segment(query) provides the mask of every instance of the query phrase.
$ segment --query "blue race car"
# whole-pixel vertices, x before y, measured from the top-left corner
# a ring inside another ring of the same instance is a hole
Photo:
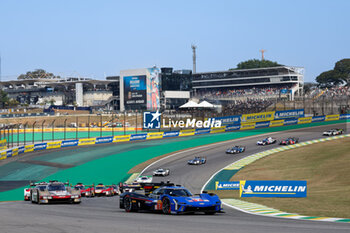
[[[226,150],[226,154],[232,154],[241,153],[245,151],[245,147],[243,146],[235,146]]]
[[[206,158],[204,157],[195,157],[194,159],[190,160],[189,159],[187,163],[190,165],[201,165],[206,163]]]
[[[209,216],[222,211],[221,201],[217,195],[215,194],[203,192],[203,194],[193,195],[185,188],[181,186],[167,183],[151,192],[148,191],[148,195],[135,192],[127,192],[120,195],[120,208],[125,210],[127,212],[136,212],[140,210],[158,211],[167,214],[175,214],[186,213],[203,212]],[[144,184],[144,190],[152,186],[152,184]]]

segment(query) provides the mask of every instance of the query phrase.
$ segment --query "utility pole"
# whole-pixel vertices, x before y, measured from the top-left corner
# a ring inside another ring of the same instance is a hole
[[[263,62],[264,58],[264,52],[266,52],[266,50],[262,49],[260,51],[262,55],[261,61],[262,60]]]
[[[193,70],[192,71],[194,75],[196,72],[196,51],[197,45],[196,47],[193,43],[191,46],[193,53]]]

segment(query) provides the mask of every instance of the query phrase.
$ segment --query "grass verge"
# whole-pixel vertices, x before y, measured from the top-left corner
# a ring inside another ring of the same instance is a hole
[[[302,215],[331,217],[350,218],[350,181],[349,177],[350,171],[350,137],[342,139],[315,144],[287,151],[274,154],[261,159],[243,168],[230,179],[233,180],[307,180],[308,189],[307,198],[240,198],[238,191],[214,191],[222,198],[235,198],[246,201],[260,204],[290,213],[297,213]]]

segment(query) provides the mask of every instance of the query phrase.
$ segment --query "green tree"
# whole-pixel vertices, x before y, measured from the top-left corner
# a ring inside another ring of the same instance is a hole
[[[347,85],[350,85],[350,59],[343,59],[337,62],[336,63],[334,69],[337,73],[338,74],[338,78],[342,79]]]
[[[1,108],[6,108],[4,107],[8,106],[9,100],[8,96],[6,92],[2,90],[0,90],[0,104]]]
[[[18,80],[31,79],[58,79],[62,78],[60,76],[56,76],[52,73],[46,72],[45,70],[41,69],[35,69],[37,70],[27,72],[26,74],[22,74],[17,78]]]
[[[350,85],[350,59],[343,59],[337,62],[336,63],[334,69],[327,71],[321,73],[320,75],[316,77],[316,80],[321,87],[330,87],[343,84]]]
[[[251,60],[244,61],[237,64],[237,68],[233,68],[229,70],[242,69],[246,69],[261,68],[274,67],[278,66],[282,66],[282,65],[272,61],[268,60],[263,60],[253,59],[249,59]]]

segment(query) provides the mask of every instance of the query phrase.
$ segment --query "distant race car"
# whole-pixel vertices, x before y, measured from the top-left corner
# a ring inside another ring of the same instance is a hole
[[[114,188],[110,186],[106,186],[101,183],[99,184],[95,187],[95,195],[98,196],[111,196],[115,195],[114,190]]]
[[[280,145],[290,145],[295,144],[299,142],[299,138],[294,137],[290,137],[286,139],[285,139],[280,142]]]
[[[94,197],[95,195],[95,187],[92,185],[88,185],[86,186],[81,183],[76,183],[78,184],[74,186],[74,189],[79,190],[80,190],[81,196],[84,197]]]
[[[343,129],[339,129],[337,128],[335,129],[331,129],[322,133],[324,134],[322,135],[327,136],[333,136],[343,134],[344,130]]]
[[[268,137],[262,140],[258,141],[257,140],[257,145],[263,145],[263,146],[272,144],[276,143],[277,140],[276,139],[271,137]]]
[[[149,195],[135,192],[128,192],[121,194],[120,199],[120,208],[123,209],[127,212],[135,212],[141,210],[157,211],[162,212],[165,214],[175,214],[186,213],[203,212],[211,215],[222,211],[221,201],[216,194],[209,194],[205,192],[201,194],[192,195],[191,192],[184,187],[177,185],[167,183],[162,185],[156,189],[152,192],[148,191]],[[145,186],[145,192],[148,187],[152,188],[157,186]]]
[[[153,179],[152,176],[141,176],[137,178],[136,182],[139,183],[151,183]]]
[[[168,176],[170,174],[170,170],[169,169],[165,169],[159,168],[161,169],[158,169],[153,172],[153,176]]]
[[[42,191],[45,190],[46,187],[48,183],[44,182],[39,183],[31,184],[30,183],[30,187],[29,188],[25,188],[24,191],[24,200],[26,201],[30,201],[31,199],[31,190],[35,188],[36,188]]]
[[[189,159],[187,163],[190,165],[201,165],[206,163],[206,158],[204,157],[195,157],[194,159],[190,160]]]
[[[119,186],[120,193],[128,192],[132,192],[136,190],[140,190],[142,188],[141,185],[143,183],[139,183],[135,182],[130,184],[124,183],[120,183]]]
[[[74,203],[78,204],[81,202],[81,198],[80,191],[78,190],[73,189],[70,187],[65,185],[68,185],[68,183],[64,183],[56,181],[51,181],[45,185],[37,184],[32,184],[30,185],[35,187],[31,189],[31,199],[32,203],[42,204],[45,203]]]
[[[243,146],[235,146],[226,150],[226,154],[232,154],[241,153],[245,151],[245,147]]]

